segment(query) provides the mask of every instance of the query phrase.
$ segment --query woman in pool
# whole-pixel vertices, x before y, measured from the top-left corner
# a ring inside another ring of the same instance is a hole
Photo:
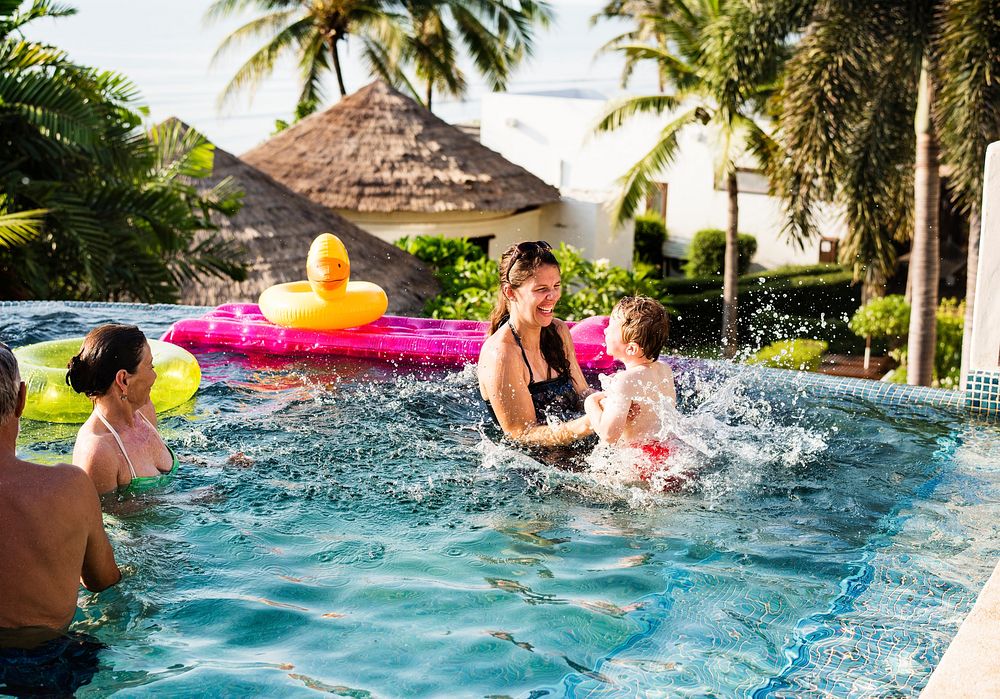
[[[529,446],[552,446],[570,444],[593,433],[589,421],[583,414],[583,398],[593,391],[587,385],[575,355],[572,340],[566,323],[553,317],[553,310],[561,295],[560,268],[548,244],[543,241],[520,243],[507,249],[500,258],[498,301],[491,315],[490,333],[481,350],[478,365],[479,388],[492,416],[507,437]]]
[[[86,337],[79,354],[72,358],[68,366],[67,381],[75,391],[91,398],[94,407],[91,415],[78,432],[73,454],[73,462],[89,474],[99,493],[104,494],[120,488],[137,489],[162,484],[177,471],[177,459],[158,434],[155,410],[150,400],[150,390],[156,378],[150,346],[137,326],[108,324],[93,329]]]

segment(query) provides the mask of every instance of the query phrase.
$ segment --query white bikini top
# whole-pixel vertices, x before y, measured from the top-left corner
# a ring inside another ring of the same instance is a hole
[[[109,431],[114,438],[120,448],[122,453],[125,458],[130,470],[133,479],[137,479],[138,477],[131,461],[128,455],[122,440],[117,432],[99,411],[95,410],[96,415]],[[152,429],[152,424],[141,412],[137,413]]]

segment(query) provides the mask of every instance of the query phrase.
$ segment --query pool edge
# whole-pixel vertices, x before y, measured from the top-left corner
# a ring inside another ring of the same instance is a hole
[[[965,618],[920,695],[921,699],[972,698],[1000,696],[1000,669],[995,659],[1000,656],[1000,563],[998,563],[979,594],[973,608]]]

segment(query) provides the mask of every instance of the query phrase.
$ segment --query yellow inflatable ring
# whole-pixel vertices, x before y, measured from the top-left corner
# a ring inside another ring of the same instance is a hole
[[[75,392],[66,382],[67,363],[80,351],[84,337],[43,342],[14,349],[21,376],[27,387],[27,395],[24,417],[40,421],[67,423],[83,423],[92,412],[92,402],[87,396]],[[168,410],[185,402],[194,395],[200,385],[201,371],[195,356],[177,345],[156,340],[148,340],[152,352],[154,369],[158,375],[151,390],[151,399],[157,412]]]
[[[315,239],[310,248],[307,261],[307,281],[290,282],[270,287],[260,295],[258,303],[262,314],[272,323],[285,327],[313,330],[331,330],[355,327],[368,324],[380,318],[387,310],[388,300],[383,288],[369,282],[350,281],[350,265],[346,249],[340,239],[330,233],[324,233]]]

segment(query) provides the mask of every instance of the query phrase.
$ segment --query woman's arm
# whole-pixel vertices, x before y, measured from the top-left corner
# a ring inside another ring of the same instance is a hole
[[[510,346],[497,342],[485,346],[478,367],[481,389],[491,405],[498,422],[505,435],[523,444],[542,446],[553,446],[567,444],[582,438],[591,432],[589,421],[586,416],[552,426],[538,424],[520,355],[513,352]]]

